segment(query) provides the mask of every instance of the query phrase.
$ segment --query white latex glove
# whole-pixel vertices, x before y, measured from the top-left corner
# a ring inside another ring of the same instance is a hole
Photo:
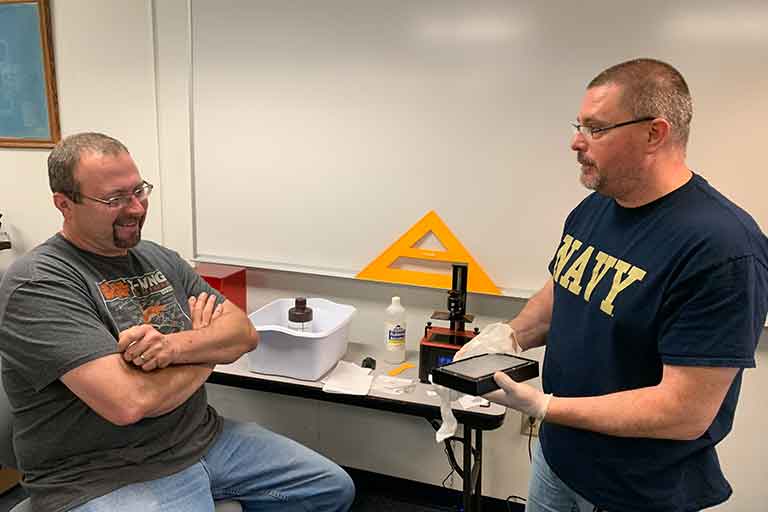
[[[484,398],[541,420],[545,419],[552,394],[546,394],[526,384],[516,382],[503,372],[496,372],[494,375],[495,382],[500,386],[499,390],[493,391],[485,395]]]
[[[516,336],[512,328],[506,323],[494,323],[487,326],[477,335],[471,340],[463,345],[461,349],[455,354],[453,360],[456,361],[477,355],[491,353],[502,353],[517,354],[522,351],[516,340]]]

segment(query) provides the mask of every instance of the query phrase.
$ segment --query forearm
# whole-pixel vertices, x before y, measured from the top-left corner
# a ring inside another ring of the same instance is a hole
[[[215,363],[232,363],[245,353],[254,349],[258,342],[258,334],[246,315],[236,308],[232,308],[224,313],[207,327],[175,333],[168,335],[169,341],[175,345],[178,352],[173,364]]]
[[[178,365],[172,366],[152,372],[143,372],[137,369],[131,368],[130,371],[134,372],[135,377],[139,382],[137,393],[141,406],[141,417],[153,417],[160,416],[174,410],[189,399],[205,382],[211,373],[214,365],[192,364],[194,365]]]
[[[705,432],[714,419],[738,371],[736,368],[707,367],[678,367],[665,365],[662,381],[657,385],[592,397],[568,398],[553,396],[544,419],[549,422],[620,437],[637,437],[688,440],[697,438]]]
[[[531,297],[518,315],[508,323],[515,333],[516,340],[522,350],[545,345],[552,317],[553,297],[553,284],[551,278],[541,290]]]
[[[602,433],[610,436],[670,439],[695,439],[702,434],[700,425],[689,416],[682,414],[682,408],[666,397],[654,387],[650,387],[593,397],[566,398],[554,396],[550,401],[545,421],[566,426]]]
[[[119,354],[112,354],[88,362],[69,371],[61,377],[62,382],[80,399],[99,415],[117,425],[130,425],[146,417],[158,416],[173,410],[182,404],[203,385],[213,369],[213,365],[178,365],[150,372],[146,372],[125,361]]]

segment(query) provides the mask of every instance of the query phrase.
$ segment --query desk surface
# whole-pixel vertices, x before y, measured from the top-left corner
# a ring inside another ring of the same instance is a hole
[[[317,381],[306,381],[285,377],[253,373],[248,368],[247,356],[243,356],[236,362],[225,365],[217,365],[208,382],[218,384],[296,396],[417,416],[433,419],[440,419],[439,397],[427,393],[433,386],[418,381],[418,367],[404,371],[397,377],[413,379],[416,383],[413,391],[395,395],[372,388],[367,396],[362,396],[332,393],[327,393],[322,390],[324,377]],[[452,405],[457,421],[470,427],[482,430],[494,430],[504,423],[506,408],[492,403],[487,407],[475,407],[465,410],[455,401]],[[373,375],[383,375],[396,366],[383,362],[373,346],[357,343],[349,343],[347,352],[343,359],[358,364],[368,355],[377,358],[377,367]],[[418,365],[418,352],[409,351],[407,360]]]

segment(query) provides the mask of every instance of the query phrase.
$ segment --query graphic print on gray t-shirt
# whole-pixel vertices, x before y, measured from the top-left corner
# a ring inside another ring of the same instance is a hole
[[[120,331],[138,324],[150,324],[158,331],[164,334],[168,334],[184,330],[186,317],[174,293],[174,289],[161,271],[157,270],[139,276],[125,277],[112,280],[99,282],[98,287],[106,306]]]

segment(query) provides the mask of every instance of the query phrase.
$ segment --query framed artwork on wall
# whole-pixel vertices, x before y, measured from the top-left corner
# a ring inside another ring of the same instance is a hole
[[[0,147],[50,148],[60,140],[60,129],[53,52],[49,0],[0,0]]]

